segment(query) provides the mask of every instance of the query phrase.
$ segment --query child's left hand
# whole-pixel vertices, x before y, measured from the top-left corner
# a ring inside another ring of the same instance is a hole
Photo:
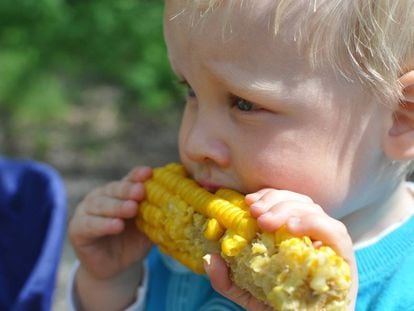
[[[354,310],[354,306],[356,298],[358,279],[357,270],[352,241],[344,224],[326,214],[320,206],[316,204],[307,196],[289,191],[270,189],[264,189],[246,196],[246,201],[250,207],[250,212],[257,220],[258,225],[262,231],[273,232],[285,225],[288,231],[295,236],[307,236],[311,238],[315,246],[326,245],[331,247],[341,256],[347,261],[351,268],[352,280],[352,286],[349,295],[349,310]],[[248,310],[271,310],[273,309],[258,300],[249,293],[233,284],[230,278],[228,269],[223,259],[217,254],[212,254],[210,264],[205,264],[205,268],[214,289],[221,294],[231,300]]]

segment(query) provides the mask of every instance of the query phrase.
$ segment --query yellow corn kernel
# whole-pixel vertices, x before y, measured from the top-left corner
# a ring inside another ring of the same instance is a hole
[[[290,233],[288,233],[286,228],[287,227],[283,226],[276,231],[275,230],[274,236],[275,244],[278,245],[282,242],[289,239],[293,237]]]
[[[221,198],[225,199],[226,200],[244,210],[248,210],[248,205],[246,204],[244,195],[241,194],[233,190],[223,188],[218,190],[215,194]]]
[[[170,163],[165,166],[165,169],[172,171],[177,174],[181,175],[182,176],[187,176],[186,170],[185,170],[184,166],[177,163]]]
[[[257,225],[255,221],[248,212],[213,194],[198,186],[196,182],[188,178],[184,178],[180,175],[169,169],[158,168],[154,170],[154,180],[158,180],[157,187],[152,181],[147,182],[148,188],[153,190],[146,191],[156,192],[160,191],[161,186],[166,189],[162,191],[168,191],[177,195],[190,205],[199,213],[209,218],[215,218],[223,227],[233,229],[240,235],[250,241],[255,235],[258,229]],[[154,196],[153,200],[159,204],[164,203]],[[151,201],[152,197],[147,198]]]
[[[221,246],[222,253],[226,256],[233,257],[239,254],[243,248],[247,245],[247,240],[243,237],[230,231],[226,233],[226,234],[223,238]]]
[[[208,220],[206,228],[204,232],[204,237],[208,240],[213,241],[217,241],[221,238],[224,233],[224,229],[219,223],[216,219],[213,218]]]

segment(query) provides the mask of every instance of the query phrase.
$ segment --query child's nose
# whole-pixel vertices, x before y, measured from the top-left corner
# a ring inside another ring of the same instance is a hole
[[[228,144],[226,140],[225,135],[220,129],[219,125],[203,121],[194,123],[187,133],[187,134],[184,140],[184,151],[189,159],[196,162],[213,162],[221,167],[225,167],[229,165],[230,155]]]

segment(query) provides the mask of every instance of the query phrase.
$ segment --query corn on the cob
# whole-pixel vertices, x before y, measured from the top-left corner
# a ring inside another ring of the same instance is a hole
[[[213,194],[198,186],[196,182],[187,177],[184,168],[179,164],[173,163],[164,167],[155,169],[153,177],[145,183],[147,200],[140,204],[140,211],[136,221],[137,227],[148,235],[159,246],[162,251],[170,255],[197,273],[204,273],[202,257],[208,253],[220,252],[230,268],[232,278],[234,282],[277,310],[345,310],[347,306],[347,295],[351,282],[349,265],[330,248],[325,246],[315,249],[308,237],[293,237],[283,228],[274,233],[261,232],[256,223],[249,213],[242,194],[226,189],[221,189]]]

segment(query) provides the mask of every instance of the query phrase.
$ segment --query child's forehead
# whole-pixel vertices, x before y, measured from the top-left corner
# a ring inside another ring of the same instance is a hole
[[[179,32],[183,38],[184,36],[188,44],[202,44],[206,42],[229,46],[233,44],[249,45],[253,49],[258,47],[262,48],[273,47],[278,40],[288,37],[285,43],[294,44],[294,31],[288,31],[293,27],[285,27],[275,35],[275,14],[277,1],[268,0],[254,1],[241,1],[242,4],[236,5],[232,1],[226,2],[227,1],[220,2],[219,6],[213,8],[207,9],[205,7],[197,8],[193,6],[185,5],[181,0],[167,0],[167,4],[165,16],[165,28],[166,34],[174,31],[176,40]],[[290,32],[287,36],[285,32]]]
[[[279,17],[280,1],[274,0],[246,1],[216,1],[217,5],[211,7],[192,5],[183,0],[167,0],[165,14],[165,30],[167,35],[173,31],[177,39],[177,33],[181,33],[187,43],[193,45],[201,44],[226,46],[232,48],[235,53],[244,47],[255,50],[272,49],[299,48],[298,34],[303,32],[298,21],[304,19],[309,8],[307,1],[297,0],[292,8],[282,8],[283,14]],[[301,52],[307,52],[305,47]],[[202,3],[204,1],[194,1]],[[205,51],[210,50],[205,47]],[[211,55],[212,51],[207,52]]]
[[[246,1],[244,5],[237,6],[224,4],[209,11],[201,9],[197,11],[205,15],[200,15],[191,10],[183,11],[186,7],[178,0],[168,1],[165,17],[165,29],[166,39],[170,54],[172,65],[185,54],[189,57],[193,56],[208,62],[214,62],[218,65],[229,63],[237,63],[241,70],[255,72],[259,72],[263,75],[269,70],[269,63],[273,63],[272,67],[276,70],[275,58],[287,60],[295,59],[292,63],[304,66],[305,58],[300,55],[297,43],[294,39],[294,31],[287,27],[283,27],[275,36],[274,25],[274,13],[271,7],[275,5],[275,1],[268,0],[254,1]]]
[[[178,5],[167,8],[165,31],[167,44],[170,51],[170,57],[175,58],[175,53],[177,58],[181,58],[181,55],[188,55],[188,57],[197,54],[197,58],[207,62],[227,63],[237,60],[245,66],[253,65],[258,66],[261,62],[257,60],[266,60],[269,56],[269,52],[282,46],[275,43],[273,30],[270,26],[269,15],[263,6],[252,10],[253,6],[243,6],[228,12],[228,7],[221,7],[209,12],[205,12],[201,17],[192,11],[184,12],[178,15],[173,14],[183,6]]]

